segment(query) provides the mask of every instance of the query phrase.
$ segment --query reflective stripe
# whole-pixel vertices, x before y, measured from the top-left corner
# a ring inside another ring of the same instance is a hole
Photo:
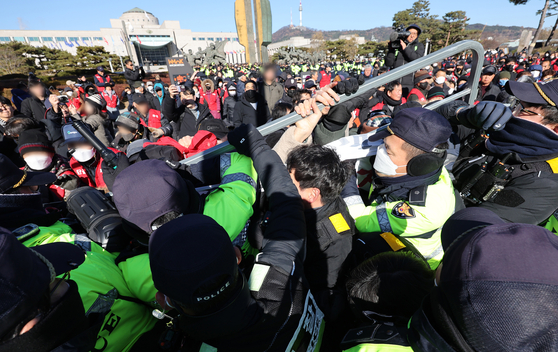
[[[229,174],[223,177],[222,178],[221,185],[236,181],[242,181],[247,183],[253,187],[255,188],[256,186],[256,182],[249,176],[243,173],[232,173],[234,174]]]
[[[78,234],[79,235],[76,235],[74,240],[74,244],[79,247],[83,250],[87,252],[90,252],[91,250],[91,241],[87,236]]]
[[[349,206],[350,206],[358,204],[363,204],[362,198],[358,195],[353,195],[355,196],[350,196],[346,198],[343,199],[348,207]]]
[[[433,259],[434,258],[440,254],[444,253],[443,252],[443,248],[441,244],[440,246],[431,253],[429,255],[425,255],[424,258],[427,260]]]
[[[227,154],[224,154],[220,155],[220,176],[222,179],[224,175],[227,170],[231,165],[231,156],[228,152]]]
[[[376,212],[378,220],[379,225],[382,232],[388,232],[393,233],[389,219],[386,209],[386,204],[385,202],[380,204],[376,207]]]
[[[99,295],[95,301],[86,313],[86,317],[87,316],[92,313],[104,313],[108,312],[111,308],[114,302],[118,297],[118,293],[117,289],[114,289],[110,291],[105,295]]]

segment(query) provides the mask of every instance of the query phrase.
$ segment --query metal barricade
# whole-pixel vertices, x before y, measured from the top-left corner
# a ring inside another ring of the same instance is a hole
[[[442,100],[430,105],[427,109],[434,109],[440,106],[457,99],[469,95],[469,104],[472,105],[477,97],[479,81],[484,61],[484,50],[482,46],[479,42],[471,40],[466,40],[451,45],[426,56],[420,58],[372,79],[360,86],[358,92],[348,96],[340,96],[340,101],[335,104],[340,104],[364,93],[372,88],[376,88],[422,69],[435,62],[439,62],[452,55],[466,51],[471,50],[473,54],[472,66],[470,76],[469,87],[458,93],[452,95]],[[212,158],[224,153],[230,152],[235,149],[227,141],[221,144],[185,159],[181,161],[182,164],[191,165],[199,162],[203,160]],[[258,129],[263,136],[268,135],[280,129],[293,124],[303,118],[295,112],[293,112],[288,115],[259,127]],[[322,104],[317,105],[322,108]]]

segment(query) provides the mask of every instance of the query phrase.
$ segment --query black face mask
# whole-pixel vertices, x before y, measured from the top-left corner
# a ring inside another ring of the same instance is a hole
[[[506,69],[508,72],[513,72],[514,68],[514,65],[508,65],[507,64]]]
[[[256,103],[258,100],[258,94],[256,91],[252,90],[249,90],[245,92],[244,95],[245,96],[247,101],[251,103]]]
[[[293,98],[296,92],[297,91],[293,89],[289,89],[287,92],[287,95],[292,98]]]
[[[461,75],[462,71],[462,69],[460,68],[456,68],[455,73],[459,76]]]
[[[418,84],[419,88],[425,90],[428,86],[428,82],[422,82]]]
[[[130,132],[131,133],[128,133],[122,134],[122,139],[127,142],[129,142],[134,138],[135,134]]]

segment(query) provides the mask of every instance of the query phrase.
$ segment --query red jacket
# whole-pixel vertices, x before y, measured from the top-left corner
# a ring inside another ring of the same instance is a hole
[[[369,111],[382,110],[386,102],[382,101],[372,107]],[[403,96],[401,99],[401,104],[405,104],[406,102],[406,100]]]
[[[178,143],[177,141],[167,136],[160,137],[156,142],[145,142],[143,145],[144,148],[150,145],[170,146],[174,147],[181,152],[183,158],[187,158],[217,145],[217,140],[216,136],[212,133],[204,130],[200,130],[195,134],[189,147],[187,148]]]
[[[94,76],[98,82],[103,83],[107,83],[111,81],[111,79],[109,75],[102,76],[98,74],[95,74]],[[103,86],[97,86],[97,88],[99,92],[103,92],[105,89],[105,87]]]
[[[83,183],[91,187],[96,188],[102,188],[106,187],[106,185],[103,178],[102,167],[101,167],[103,159],[101,158],[100,153],[96,150],[95,156],[97,163],[95,167],[95,182],[90,178],[84,166],[72,156],[69,162],[72,169],[78,177]],[[107,149],[109,149],[116,153],[122,153],[118,150],[110,147]]]
[[[116,93],[114,91],[112,95],[109,95],[103,88],[103,92],[102,90],[101,95],[106,102],[106,106],[112,108],[117,108],[118,104],[118,97]]]
[[[200,95],[200,103],[203,104],[208,105],[210,111],[220,111],[220,97],[218,91],[213,91],[215,92],[202,92]]]
[[[410,92],[407,98],[409,101],[410,96],[414,94],[415,95],[418,97],[420,102],[425,102],[426,100],[426,98],[420,90],[416,88],[413,88]]]
[[[156,128],[160,128],[162,127],[161,122],[161,112],[157,110],[151,109],[148,111],[147,118],[147,125],[143,118],[140,118],[140,122],[143,126],[147,127]]]
[[[326,73],[326,71],[322,71],[322,78],[319,83],[320,87],[321,88],[322,88],[331,83],[332,74],[330,73]]]

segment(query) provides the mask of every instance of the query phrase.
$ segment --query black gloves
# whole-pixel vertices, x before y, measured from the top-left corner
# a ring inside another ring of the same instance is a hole
[[[481,129],[487,131],[498,131],[503,129],[505,125],[512,117],[512,111],[504,105],[499,102],[479,102],[476,106],[466,109],[461,110],[457,115],[457,121],[462,125],[468,128],[477,129]]]
[[[228,142],[236,148],[237,152],[241,154],[252,158],[257,155],[260,151],[265,149],[265,147],[269,148],[265,141],[263,137],[257,129],[257,128],[250,124],[241,124],[241,125],[228,134]]]
[[[78,177],[74,175],[66,174],[59,176],[58,177],[52,184],[60,187],[66,190],[73,190],[77,188],[78,188],[80,181]]]
[[[350,78],[346,80],[341,81],[340,80],[334,88],[333,86],[333,90],[337,93],[340,94],[344,94],[348,96],[352,94],[357,92],[359,87],[359,83],[357,79],[353,77]]]
[[[119,173],[129,166],[130,164],[126,154],[122,153],[116,153],[117,157],[117,167],[114,169],[108,166],[104,160],[103,160],[101,165],[103,174],[103,179],[108,189],[112,192],[112,188],[115,180]]]

